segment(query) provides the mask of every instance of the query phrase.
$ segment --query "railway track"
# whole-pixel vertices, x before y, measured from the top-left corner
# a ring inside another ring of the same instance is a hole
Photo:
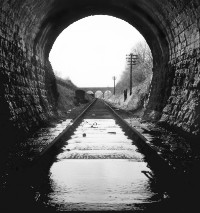
[[[175,172],[172,167],[169,166],[165,159],[161,157],[158,153],[149,146],[145,137],[134,128],[130,126],[127,122],[118,115],[116,111],[109,106],[109,104],[100,99],[95,99],[80,115],[79,114],[75,120],[60,134],[41,152],[35,157],[31,163],[33,165],[41,162],[42,161],[46,161],[46,157],[47,158],[53,155],[58,148],[62,146],[65,141],[70,138],[74,131],[80,124],[84,119],[115,119],[123,129],[126,134],[131,138],[140,150],[145,155],[147,159],[154,167],[154,169],[158,168],[160,174],[165,175],[163,176],[169,175],[169,177],[175,175]]]
[[[61,133],[44,149],[32,160],[27,171],[20,174],[17,180],[18,182],[16,191],[21,190],[20,199],[15,198],[15,202],[19,209],[26,208],[24,201],[35,210],[40,210],[50,212],[77,210],[82,211],[120,211],[135,211],[152,210],[157,211],[171,210],[174,199],[170,199],[174,194],[174,185],[177,185],[176,177],[174,172],[162,157],[160,157],[146,142],[146,138],[134,129],[126,122],[107,104],[102,100],[96,99]],[[11,198],[9,192],[7,197]]]

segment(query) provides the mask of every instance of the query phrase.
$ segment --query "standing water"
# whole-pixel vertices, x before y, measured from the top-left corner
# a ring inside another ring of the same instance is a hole
[[[49,172],[49,181],[48,185],[49,189],[44,192],[40,197],[41,201],[48,207],[56,208],[59,211],[69,211],[73,210],[86,211],[96,210],[100,211],[105,210],[144,210],[147,206],[159,203],[162,199],[162,193],[159,193],[152,185],[154,181],[154,177],[153,172],[149,167],[142,154],[138,152],[137,148],[132,140],[127,137],[119,125],[112,119],[84,119],[69,140],[66,141],[60,152],[56,157],[55,161],[52,165]]]

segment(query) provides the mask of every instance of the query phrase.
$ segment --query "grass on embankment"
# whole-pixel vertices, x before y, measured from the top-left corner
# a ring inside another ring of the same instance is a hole
[[[74,102],[75,90],[74,90],[70,88],[65,87],[59,84],[57,84],[58,92],[59,92],[58,105],[58,110],[65,113],[66,112],[74,107],[75,107]]]
[[[63,119],[68,118],[69,120],[69,118],[73,119],[80,114],[81,111],[87,106],[87,102],[85,103],[83,103],[75,104],[75,90],[78,88],[70,81],[66,81],[68,80],[63,81],[59,80],[61,81],[57,81],[57,87],[59,95],[58,102],[58,111],[59,117]],[[85,99],[89,102],[93,100],[93,99],[90,95],[86,94],[85,95]]]

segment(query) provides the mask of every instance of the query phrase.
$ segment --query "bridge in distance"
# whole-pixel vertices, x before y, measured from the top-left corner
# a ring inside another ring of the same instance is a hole
[[[107,91],[111,91],[112,95],[114,91],[114,87],[79,87],[79,89],[84,90],[86,92],[91,91],[95,94],[97,91],[101,91],[103,94]]]

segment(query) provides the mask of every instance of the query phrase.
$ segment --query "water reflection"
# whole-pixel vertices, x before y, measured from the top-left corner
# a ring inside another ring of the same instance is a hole
[[[72,137],[67,141],[65,145],[57,156],[55,161],[50,170],[49,177],[50,186],[51,190],[47,193],[41,196],[46,201],[46,205],[55,206],[60,210],[68,211],[73,210],[85,211],[86,210],[118,210],[143,209],[146,205],[159,202],[161,197],[157,190],[152,191],[151,180],[141,171],[147,171],[152,174],[152,172],[144,161],[144,156],[136,150],[137,148],[134,144],[124,133],[121,128],[117,125],[113,119],[102,120],[100,119],[89,119],[84,121],[77,129]]]

